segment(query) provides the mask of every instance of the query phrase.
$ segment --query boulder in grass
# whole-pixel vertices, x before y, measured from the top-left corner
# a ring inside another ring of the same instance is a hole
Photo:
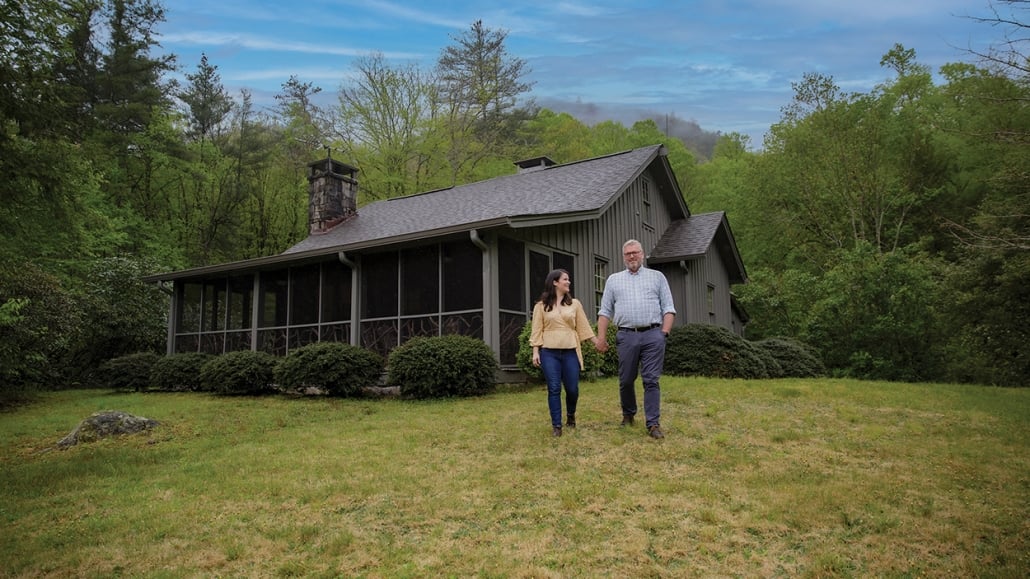
[[[70,433],[58,442],[57,446],[63,449],[79,443],[93,442],[102,438],[111,436],[136,433],[151,429],[160,423],[155,420],[130,414],[120,411],[104,411],[96,413],[84,420]]]

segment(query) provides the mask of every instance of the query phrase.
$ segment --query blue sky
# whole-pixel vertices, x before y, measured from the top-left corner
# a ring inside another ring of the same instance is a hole
[[[321,87],[331,101],[352,70],[351,60],[377,51],[398,65],[415,63],[430,69],[443,48],[480,18],[487,27],[508,30],[507,47],[511,55],[527,60],[533,96],[539,105],[571,113],[588,123],[611,119],[627,125],[654,112],[694,121],[704,130],[750,134],[755,147],[792,98],[791,84],[811,72],[832,76],[843,91],[867,92],[890,77],[878,62],[896,42],[916,51],[918,61],[936,71],[943,63],[973,60],[967,49],[983,50],[1001,41],[1003,31],[967,17],[989,15],[987,0],[635,0],[522,0],[502,3],[473,0],[308,0],[300,3],[277,0],[166,0],[166,22],[159,27],[161,50],[176,54],[182,70],[193,72],[203,52],[217,68],[224,86],[236,97],[242,87],[251,91],[256,105],[268,104],[291,75]]]

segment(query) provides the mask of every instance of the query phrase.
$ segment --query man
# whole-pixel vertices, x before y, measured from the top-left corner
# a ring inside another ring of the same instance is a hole
[[[663,369],[666,341],[675,319],[675,310],[668,281],[661,272],[643,267],[644,257],[641,242],[632,239],[623,243],[623,256],[626,270],[608,276],[598,313],[597,334],[593,344],[602,353],[608,350],[606,335],[609,322],[614,322],[618,329],[616,340],[619,362],[619,391],[623,417],[622,426],[633,425],[637,407],[634,383],[638,372],[642,378],[644,410],[648,434],[655,439],[665,438],[660,426],[660,393],[659,378]]]

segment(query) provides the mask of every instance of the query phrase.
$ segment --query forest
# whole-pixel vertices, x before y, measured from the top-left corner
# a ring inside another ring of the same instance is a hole
[[[751,281],[733,289],[750,316],[749,339],[790,336],[817,348],[833,375],[876,380],[1030,386],[1030,151],[1030,63],[1027,51],[1027,1],[994,1],[996,17],[982,22],[1006,30],[1005,42],[934,71],[919,62],[916,52],[897,43],[880,61],[888,80],[866,93],[845,93],[829,75],[810,73],[792,85],[794,95],[760,145],[735,132],[693,142],[666,135],[654,120],[643,119],[629,127],[610,121],[591,125],[534,104],[527,62],[506,50],[506,32],[476,23],[442,42],[436,66],[396,65],[377,53],[361,57],[333,100],[322,98],[322,88],[294,76],[284,80],[273,107],[256,107],[249,93],[228,94],[214,62],[182,63],[158,49],[165,8],[158,0],[28,0],[0,6],[0,393],[89,385],[91,371],[111,357],[142,351],[164,352],[168,296],[140,279],[146,274],[277,254],[307,235],[306,163],[331,154],[360,169],[359,204],[514,173],[514,160],[546,155],[561,163],[663,142],[691,212],[726,211]]]

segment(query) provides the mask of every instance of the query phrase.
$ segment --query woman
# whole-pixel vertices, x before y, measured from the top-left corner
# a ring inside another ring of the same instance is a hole
[[[532,360],[533,365],[541,368],[548,387],[548,404],[553,430],[551,435],[558,437],[562,435],[561,406],[561,392],[563,383],[566,393],[567,424],[571,429],[576,427],[575,416],[579,392],[578,388],[580,373],[583,369],[581,342],[594,337],[594,332],[587,319],[581,303],[570,295],[571,280],[567,271],[558,269],[549,273],[545,281],[544,290],[533,310],[530,343],[533,349]]]

